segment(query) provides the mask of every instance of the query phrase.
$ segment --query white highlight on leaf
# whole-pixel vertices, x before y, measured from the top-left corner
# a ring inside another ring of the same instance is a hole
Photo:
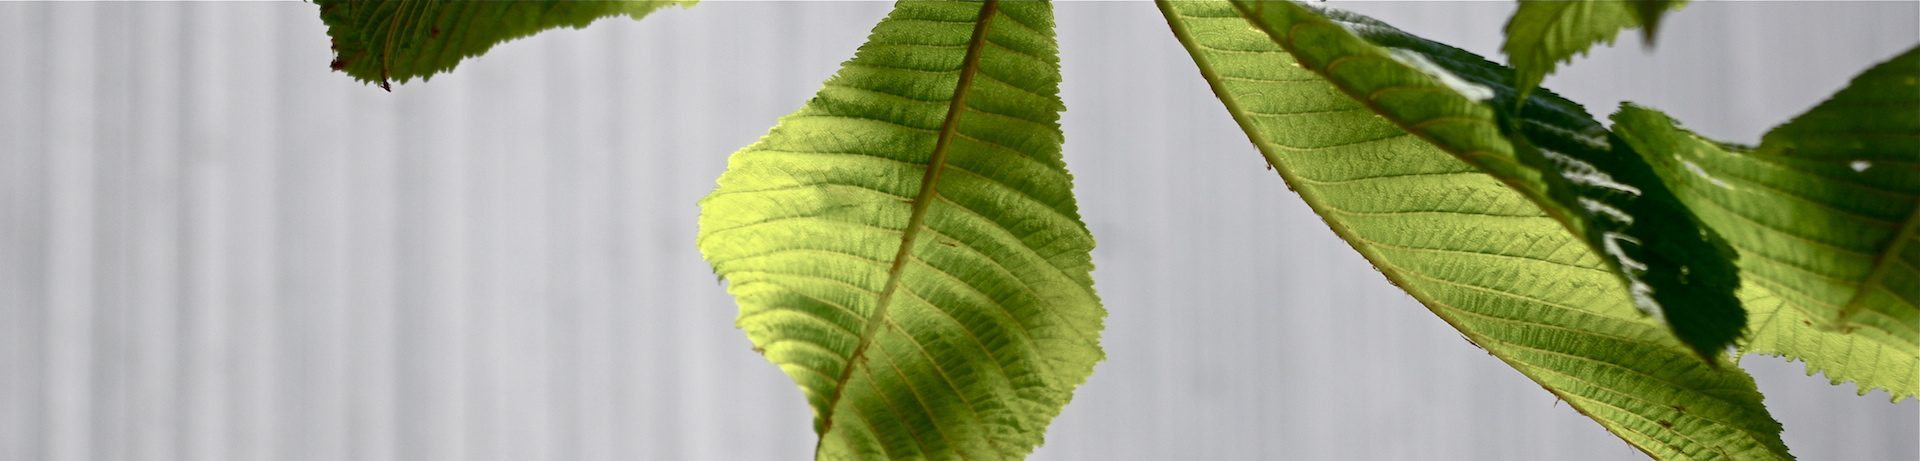
[[[1702,168],[1690,161],[1680,158],[1676,153],[1675,158],[1681,161],[1685,168],[1697,176],[1707,180],[1711,183],[1717,186],[1728,189],[1734,189],[1731,185],[1709,174]]]
[[[1633,217],[1623,211],[1599,201],[1586,197],[1577,197],[1578,202],[1591,213],[1603,214],[1623,224],[1631,224],[1635,221]]]
[[[1352,34],[1356,36],[1364,38],[1370,36],[1406,36],[1406,33],[1390,26],[1353,22],[1342,20],[1322,14],[1324,18]],[[1326,8],[1330,10],[1337,10],[1333,8]]]
[[[1523,119],[1523,121],[1539,129],[1553,131],[1599,150],[1611,150],[1611,146],[1605,138],[1606,131],[1596,125],[1583,132],[1578,132],[1559,126],[1534,119]]]
[[[1618,182],[1609,175],[1591,164],[1561,153],[1545,149],[1539,149],[1545,156],[1561,169],[1561,173],[1571,181],[1579,184],[1610,189],[1638,196],[1642,193],[1637,187]]]
[[[1434,78],[1457,93],[1476,102],[1482,102],[1492,99],[1495,95],[1495,91],[1486,86],[1466,80],[1430,60],[1423,54],[1411,50],[1388,47],[1390,57]]]
[[[1855,172],[1863,172],[1872,167],[1871,163],[1865,160],[1853,160],[1849,165]]]
[[[1619,263],[1621,273],[1628,279],[1630,295],[1636,307],[1665,324],[1663,309],[1653,298],[1653,288],[1641,280],[1638,276],[1648,270],[1649,266],[1627,256],[1618,242],[1624,241],[1638,246],[1640,241],[1629,236],[1614,232],[1604,232],[1602,236],[1604,251]]]

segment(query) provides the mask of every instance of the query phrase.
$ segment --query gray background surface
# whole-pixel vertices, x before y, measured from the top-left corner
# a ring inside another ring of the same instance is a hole
[[[0,460],[799,460],[812,448],[808,409],[796,388],[731,326],[734,307],[693,247],[697,199],[710,190],[727,157],[805,101],[891,7],[882,2],[712,3],[511,42],[447,75],[383,92],[327,70],[328,42],[313,5],[293,3],[6,3],[0,3]],[[1283,186],[1230,121],[1148,2],[1075,2],[1059,6],[1068,157],[1087,222],[1100,240],[1095,277],[1111,315],[1104,341],[1110,356],[1056,423],[1034,460],[1631,460],[1645,457],[1466,341],[1378,275]],[[1666,110],[1704,134],[1745,143],[1842,87],[1851,75],[1920,41],[1920,3],[1697,3],[1671,17],[1659,48],[1648,56],[1633,35],[1548,80],[1548,85],[1604,116],[1625,98]],[[1746,359],[1795,452],[1807,460],[1915,460],[1920,406],[1805,376],[1800,364],[1756,356]],[[1495,57],[1509,3],[1345,4],[1420,34]]]

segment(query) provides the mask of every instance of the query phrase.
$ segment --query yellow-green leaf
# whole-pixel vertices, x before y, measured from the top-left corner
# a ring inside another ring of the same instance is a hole
[[[1302,68],[1295,57],[1224,2],[1162,2],[1159,6],[1223,103],[1270,163],[1331,228],[1397,284],[1470,339],[1632,445],[1661,460],[1778,460],[1791,458],[1750,377],[1737,367],[1710,367],[1653,319],[1641,314],[1604,257],[1525,196],[1493,176],[1389,121],[1315,72]]]
[[[1416,37],[1364,16],[1285,1],[1234,1],[1235,7],[1256,27],[1308,69],[1398,127],[1428,141],[1516,189],[1576,235],[1594,252],[1602,256],[1636,306],[1653,317],[1710,364],[1716,363],[1748,323],[1735,295],[1739,276],[1731,260],[1736,254],[1700,223],[1658,179],[1648,164],[1611,142],[1606,129],[1575,104],[1545,91],[1519,105],[1509,70],[1470,53]]]
[[[1098,342],[1104,314],[1092,287],[1090,254],[1093,241],[1079,218],[1061,152],[1059,72],[1050,3],[988,2],[900,2],[860,49],[803,109],[782,119],[762,140],[734,154],[717,190],[702,201],[699,248],[741,306],[737,322],[760,351],[798,383],[815,412],[819,459],[1020,459],[1041,443],[1045,428],[1104,356]]]
[[[1738,249],[1754,323],[1746,350],[1807,360],[1810,370],[1824,370],[1830,379],[1858,382],[1862,395],[1874,388],[1887,389],[1896,401],[1920,392],[1920,283],[1920,129],[1920,48],[1915,48],[1865,72],[1828,101],[1766,134],[1758,148],[1752,149],[1711,141],[1680,129],[1664,113],[1629,105],[1614,115],[1615,130],[1643,156],[1691,208]]]
[[[1585,53],[1596,43],[1613,43],[1619,31],[1645,25],[1646,41],[1651,44],[1660,17],[1668,10],[1681,8],[1685,1],[1625,0],[1520,0],[1516,11],[1506,26],[1506,40],[1502,48],[1515,72],[1516,85],[1523,99],[1563,62],[1570,62],[1576,55]]]

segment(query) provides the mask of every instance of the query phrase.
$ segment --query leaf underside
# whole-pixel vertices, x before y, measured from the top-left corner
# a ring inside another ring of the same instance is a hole
[[[1834,382],[1855,381],[1862,395],[1874,388],[1887,389],[1896,401],[1920,392],[1920,274],[1920,167],[1920,47],[1866,71],[1828,101],[1765,135],[1759,148],[1748,149],[1707,140],[1677,127],[1671,119],[1656,111],[1629,105],[1614,116],[1616,130],[1640,152],[1690,207],[1740,251],[1747,303],[1754,312],[1751,341],[1744,350],[1807,360],[1811,372],[1822,369]]]
[[[483,54],[496,44],[558,27],[581,28],[603,17],[622,15],[637,19],[668,5],[690,6],[695,1],[496,1],[390,0],[368,1],[344,0],[316,0],[336,54],[331,66],[359,80],[390,89],[390,80],[404,83],[413,78],[427,79],[434,74],[451,70],[463,59]]]
[[[1104,314],[1090,280],[1092,240],[1079,217],[1061,154],[1059,71],[1050,5],[1043,2],[900,2],[856,54],[802,110],[785,117],[760,141],[734,154],[717,190],[702,201],[699,248],[741,306],[737,322],[759,350],[797,382],[814,410],[819,459],[1020,459],[1041,443],[1044,429],[1104,356],[1098,344]]]
[[[1670,9],[1678,9],[1685,1],[1610,1],[1520,0],[1516,11],[1506,26],[1506,39],[1502,48],[1515,72],[1516,87],[1520,89],[1522,99],[1562,62],[1570,62],[1576,55],[1585,53],[1596,43],[1613,43],[1619,31],[1645,25],[1649,45],[1660,16]]]
[[[1394,282],[1482,347],[1631,444],[1659,459],[1791,459],[1779,436],[1781,428],[1767,413],[1751,378],[1736,367],[1711,368],[1652,319],[1639,313],[1606,260],[1528,198],[1477,168],[1398,127],[1317,74],[1298,66],[1295,58],[1224,2],[1163,2],[1159,4],[1176,33],[1232,115],[1275,168],[1326,222]]]
[[[1649,165],[1611,141],[1606,129],[1575,104],[1544,90],[1519,106],[1510,71],[1471,53],[1415,37],[1364,16],[1281,1],[1237,2],[1233,5],[1301,64],[1397,126],[1462,159],[1525,195],[1583,240],[1592,251],[1602,256],[1636,307],[1654,317],[1710,364],[1715,364],[1747,324],[1736,294],[1738,274],[1732,260],[1737,254],[1700,223],[1659,180]]]

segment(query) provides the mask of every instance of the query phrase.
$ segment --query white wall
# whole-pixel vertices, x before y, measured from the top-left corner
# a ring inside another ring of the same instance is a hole
[[[327,71],[327,40],[313,5],[296,3],[0,3],[0,460],[804,460],[813,443],[801,394],[731,326],[734,307],[693,247],[696,207],[731,154],[802,103],[858,44],[889,4],[716,2],[509,43],[447,75],[382,91]],[[1057,421],[1034,460],[1625,460],[1645,457],[1461,338],[1378,275],[1282,186],[1227,117],[1147,2],[1081,2],[1060,5],[1068,159],[1087,221],[1100,241],[1095,277],[1111,315],[1105,343],[1111,356]],[[1853,73],[1920,42],[1920,3],[1697,3],[1673,17],[1651,57],[1630,37],[1547,82],[1603,116],[1624,98],[1667,110],[1703,133],[1746,142],[1839,89]],[[1803,376],[1802,365],[1756,356],[1747,360],[1794,450],[1805,460],[1909,460],[1919,458],[1920,406]],[[1493,55],[1510,2],[1351,5],[1414,32]]]

